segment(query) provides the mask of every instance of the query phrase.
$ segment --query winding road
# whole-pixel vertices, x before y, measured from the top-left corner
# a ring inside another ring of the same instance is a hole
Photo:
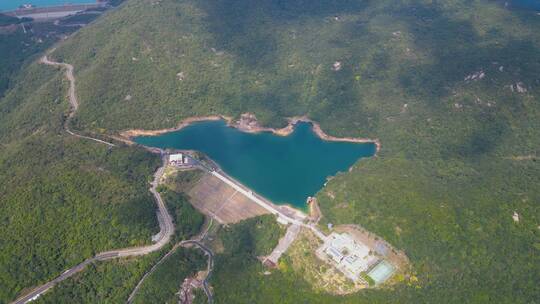
[[[144,275],[130,294],[127,301],[128,304],[131,304],[136,295],[145,279],[155,271],[159,265],[171,255],[180,247],[187,247],[187,245],[195,245],[199,247],[208,257],[207,274],[203,282],[203,288],[208,299],[209,304],[213,302],[213,296],[208,286],[208,280],[210,276],[213,269],[213,261],[214,257],[213,252],[202,243],[206,236],[209,230],[212,225],[213,220],[210,217],[210,221],[206,228],[201,232],[199,236],[194,238],[194,239],[182,241],[174,245],[172,249],[166,254]]]
[[[197,240],[186,240],[178,243],[166,254],[143,276],[134,289],[130,295],[127,301],[128,304],[131,304],[145,279],[152,273],[153,273],[162,262],[176,251],[180,247],[186,247],[190,245],[194,245],[201,249],[208,257],[207,270],[207,274],[203,282],[203,288],[206,295],[208,299],[208,303],[213,303],[213,296],[208,284],[208,281],[212,272],[214,263],[214,256],[212,251],[201,242]]]
[[[163,165],[156,170],[149,190],[154,196],[158,209],[158,216],[163,220],[158,220],[160,227],[159,237],[153,245],[113,250],[100,253],[67,270],[54,279],[36,288],[11,303],[15,304],[24,304],[36,299],[45,292],[66,279],[83,270],[88,264],[98,261],[103,261],[121,257],[125,257],[145,255],[159,250],[169,242],[174,232],[174,225],[171,217],[157,189],[167,163],[167,158],[161,150]],[[295,225],[309,229],[320,239],[325,240],[326,236],[312,223],[306,224],[303,218],[288,215],[277,209],[273,205],[243,186],[238,182],[228,176],[193,159],[200,167],[230,186],[283,221]],[[69,95],[70,111],[64,125],[65,131],[72,136],[93,141],[112,147],[117,147],[114,143],[83,135],[71,130],[70,125],[71,121],[79,107],[79,103],[77,99],[73,65],[52,61],[47,56],[55,50],[53,49],[40,59],[40,63],[52,66],[58,66],[65,69],[65,75],[69,82]],[[214,300],[208,285],[208,280],[212,272],[214,260],[213,252],[200,241],[195,239],[178,242],[141,280],[128,299],[128,304],[132,301],[135,294],[146,277],[168,256],[180,246],[194,245],[200,248],[208,257],[208,273],[203,282],[203,288],[210,304]]]
[[[170,241],[170,239],[174,232],[174,225],[171,217],[166,208],[160,194],[155,190],[163,173],[165,162],[164,165],[156,171],[150,190],[154,196],[160,213],[164,220],[160,222],[160,239],[151,245],[145,246],[114,250],[100,253],[91,258],[87,259],[74,267],[69,269],[54,279],[36,288],[14,301],[13,304],[24,304],[36,299],[41,295],[59,283],[65,280],[84,269],[88,264],[98,261],[104,261],[121,257],[136,256],[145,255],[159,250]]]
[[[163,165],[156,170],[149,190],[153,195],[158,207],[158,211],[163,220],[159,221],[160,227],[159,239],[154,244],[146,246],[121,249],[103,252],[98,254],[67,270],[54,279],[36,288],[15,300],[12,304],[24,304],[36,299],[54,286],[84,269],[87,265],[96,261],[103,261],[121,257],[136,256],[145,255],[160,249],[170,241],[171,237],[174,233],[174,224],[161,196],[157,190],[157,187],[162,176],[167,162],[166,156],[162,157]],[[53,66],[59,66],[64,68],[66,77],[70,83],[69,88],[69,92],[70,112],[64,124],[64,128],[67,133],[78,138],[88,139],[111,147],[117,146],[110,142],[78,134],[69,128],[70,123],[76,112],[79,105],[76,94],[75,79],[72,65],[65,63],[50,61],[47,54],[41,58],[40,63]],[[49,54],[55,50],[53,49],[47,53]]]
[[[65,70],[65,75],[69,82],[68,98],[71,108],[67,118],[64,124],[64,128],[67,133],[71,135],[76,137],[94,141],[111,147],[115,147],[116,145],[110,142],[87,136],[82,135],[72,131],[70,128],[71,121],[79,107],[79,103],[76,94],[75,79],[73,71],[74,71],[74,67],[70,64],[51,61],[48,57],[48,54],[52,53],[56,49],[52,49],[45,55],[40,59],[40,63],[47,65],[63,67]]]
[[[202,243],[198,241],[194,240],[188,240],[181,242],[182,246],[189,245],[189,244],[194,245],[200,248],[208,257],[207,275],[203,281],[203,288],[206,295],[208,299],[208,303],[213,303],[213,296],[208,284],[208,281],[212,273],[212,272],[214,265],[214,256],[212,251]]]

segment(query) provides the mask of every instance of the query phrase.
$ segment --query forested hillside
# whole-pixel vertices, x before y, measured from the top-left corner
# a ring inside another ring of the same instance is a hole
[[[112,150],[97,144],[67,136],[62,127],[67,104],[66,95],[67,85],[60,71],[35,63],[27,66],[14,81],[16,85],[0,101],[0,163],[0,248],[0,304],[10,301],[23,289],[50,280],[68,268],[103,250],[148,243],[152,234],[158,231],[153,201],[148,191],[148,178],[159,163],[159,159],[143,150],[124,147]]]
[[[540,18],[535,11],[507,9],[498,1],[476,0],[431,1],[289,0],[130,0],[59,45],[52,57],[74,65],[81,104],[74,127],[89,132],[112,134],[130,128],[156,129],[175,126],[181,119],[195,115],[255,113],[265,126],[283,126],[286,117],[306,114],[331,135],[379,138],[383,146],[377,158],[359,161],[350,172],[337,175],[317,196],[324,214],[323,224],[356,223],[374,232],[408,254],[419,282],[411,286],[405,283],[386,290],[373,290],[342,297],[316,293],[299,274],[286,266],[266,277],[254,254],[259,254],[257,238],[249,236],[253,223],[244,225],[245,232],[231,228],[230,235],[242,237],[238,244],[222,236],[246,262],[240,263],[228,250],[216,260],[216,271],[212,278],[217,303],[391,303],[537,303],[540,295],[540,186]],[[159,160],[135,148],[108,149],[62,135],[61,126],[67,104],[65,96],[66,85],[57,71],[33,64],[21,72],[16,85],[0,101],[0,150],[1,244],[0,269],[5,269],[0,278],[0,302],[12,298],[21,289],[60,273],[63,267],[104,248],[144,242],[157,229],[145,180]]]
[[[16,75],[25,63],[29,63],[33,57],[42,52],[49,47],[55,42],[59,40],[59,36],[71,33],[76,29],[72,27],[57,27],[50,23],[45,22],[33,24],[25,23],[24,30],[22,25],[7,25],[11,23],[19,24],[21,20],[17,18],[10,17],[0,14],[0,97],[3,97],[5,91],[11,86],[15,86],[13,76]]]

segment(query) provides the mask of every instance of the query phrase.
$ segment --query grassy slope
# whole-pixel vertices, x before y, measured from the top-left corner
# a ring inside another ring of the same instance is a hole
[[[184,117],[216,113],[234,115],[247,111],[255,112],[266,125],[282,125],[284,116],[306,113],[332,135],[372,136],[380,138],[384,147],[378,158],[360,162],[353,170],[334,179],[327,188],[336,195],[335,200],[325,195],[326,189],[318,195],[327,222],[361,224],[408,252],[419,277],[421,289],[403,286],[389,291],[372,291],[338,299],[344,302],[433,302],[500,302],[529,303],[538,301],[539,209],[539,163],[532,160],[512,161],[511,156],[536,154],[540,145],[539,106],[540,45],[539,18],[532,13],[506,10],[484,1],[449,1],[439,4],[428,1],[288,1],[159,1],[132,0],[71,38],[54,55],[75,65],[82,103],[78,126],[89,130],[170,127]],[[257,302],[337,301],[312,292],[297,274],[288,272],[229,283],[234,277],[256,276],[260,267],[255,260],[234,269],[216,267],[217,301],[238,300]],[[521,81],[529,89],[526,94],[511,93],[509,85]],[[487,75],[483,80],[466,83],[464,77],[481,70]],[[336,72],[330,68],[335,61],[342,61],[343,69]],[[515,209],[522,217],[517,225],[510,217]],[[176,79],[179,72],[184,72],[184,81]]]

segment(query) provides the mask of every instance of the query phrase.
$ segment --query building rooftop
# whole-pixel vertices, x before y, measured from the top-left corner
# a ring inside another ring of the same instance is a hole
[[[337,268],[341,271],[348,277],[355,281],[359,279],[360,274],[368,269],[372,265],[378,261],[377,257],[373,255],[369,248],[363,243],[355,241],[349,234],[345,233],[340,234],[332,233],[328,237],[326,242],[319,248],[319,254],[327,255],[335,264]]]
[[[169,156],[169,160],[170,162],[177,161],[183,161],[183,159],[184,157],[182,153],[178,153],[176,154],[172,154]]]

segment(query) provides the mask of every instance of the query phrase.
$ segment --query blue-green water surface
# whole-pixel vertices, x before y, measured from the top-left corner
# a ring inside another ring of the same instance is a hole
[[[32,4],[38,7],[43,7],[56,6],[68,4],[95,4],[97,0],[0,0],[0,11],[9,11],[17,9],[20,6],[24,4]]]
[[[136,142],[143,145],[162,148],[187,149],[201,151],[217,162],[225,172],[260,194],[276,203],[288,203],[300,208],[304,208],[307,196],[312,196],[321,189],[326,181],[327,177],[335,175],[338,171],[347,171],[359,158],[373,156],[377,147],[371,143],[354,143],[323,141],[312,130],[310,123],[298,123],[293,133],[288,136],[278,136],[268,132],[249,134],[227,126],[224,121],[207,121],[193,124],[180,130],[157,136],[147,136],[134,138]]]

